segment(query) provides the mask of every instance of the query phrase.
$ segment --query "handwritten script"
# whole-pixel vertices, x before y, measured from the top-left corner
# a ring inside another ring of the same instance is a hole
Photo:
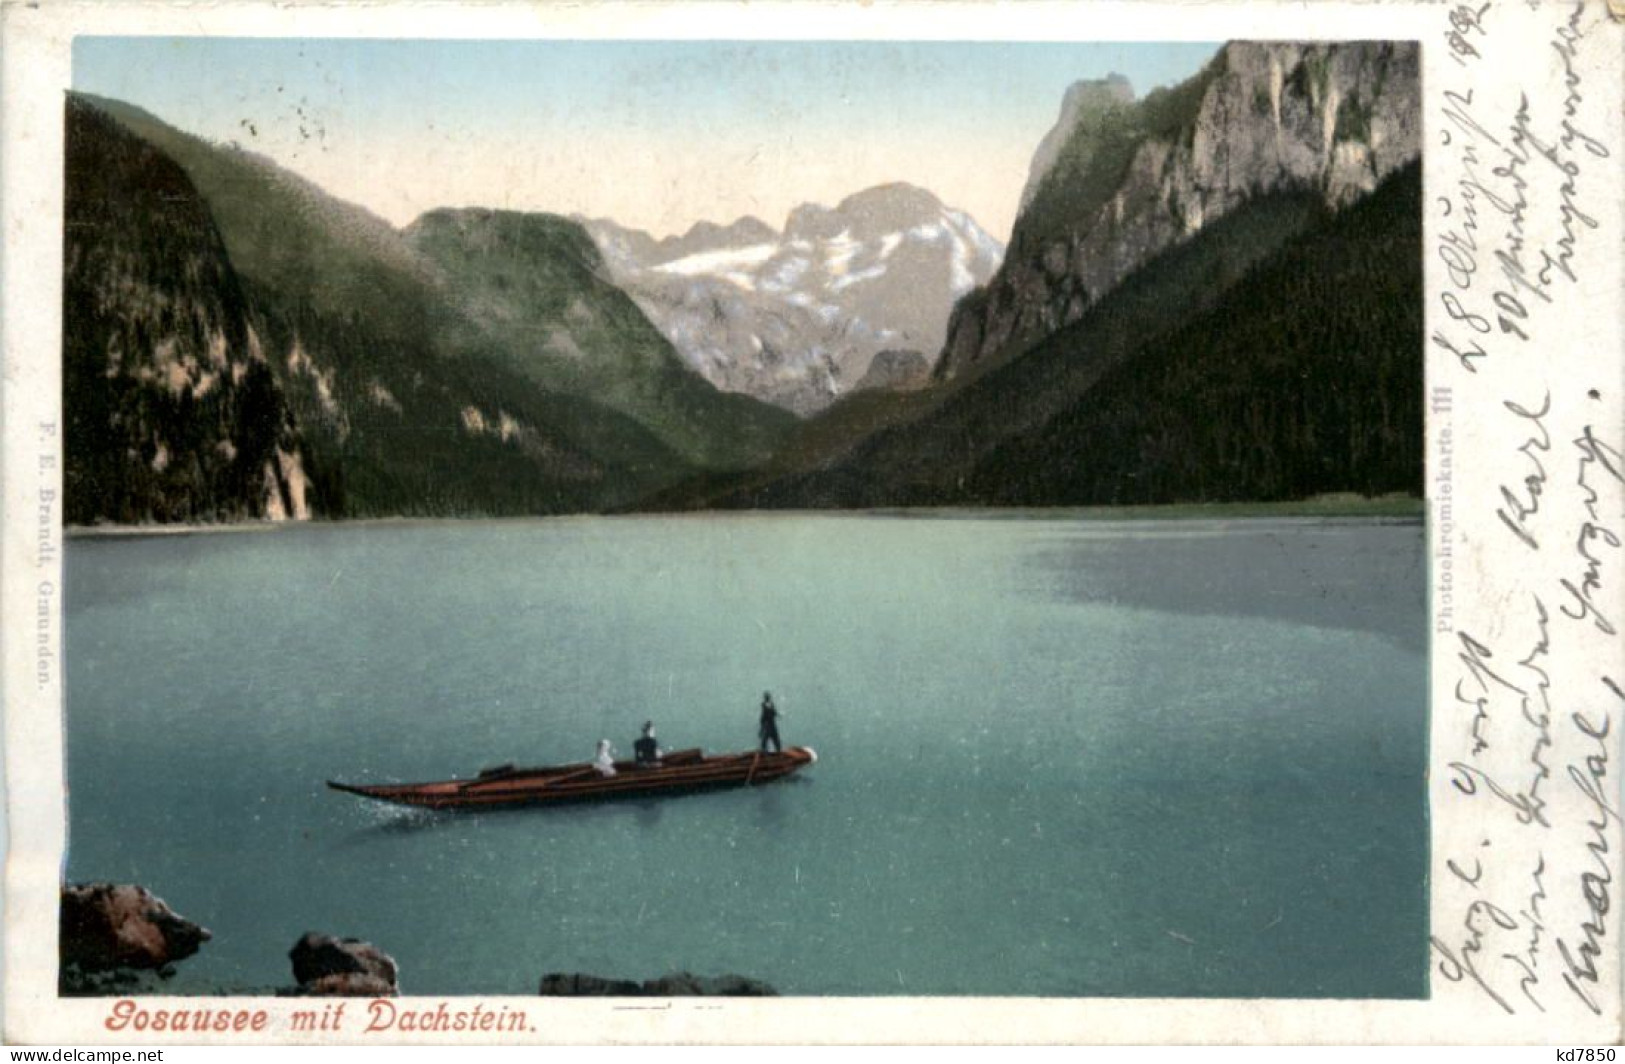
[[[1619,637],[1625,483],[1617,387],[1618,333],[1587,328],[1598,285],[1616,284],[1621,235],[1614,194],[1619,85],[1606,82],[1599,50],[1618,47],[1600,5],[1567,5],[1458,4],[1441,19],[1445,83],[1431,102],[1435,165],[1429,251],[1438,263],[1429,292],[1433,372],[1460,410],[1470,407],[1483,433],[1472,449],[1455,448],[1451,478],[1452,524],[1475,530],[1473,539],[1444,544],[1458,590],[1471,579],[1475,596],[1453,595],[1447,624],[1435,618],[1436,660],[1446,666],[1436,697],[1434,806],[1442,823],[1435,837],[1437,890],[1433,943],[1434,994],[1473,993],[1507,1016],[1545,1014],[1617,1021],[1620,946],[1612,899],[1621,863],[1616,756],[1625,713]]]

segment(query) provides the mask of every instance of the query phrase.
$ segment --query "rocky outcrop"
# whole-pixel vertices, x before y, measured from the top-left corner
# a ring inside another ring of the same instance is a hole
[[[871,361],[865,374],[854,387],[854,391],[873,389],[900,391],[913,390],[926,386],[930,383],[931,364],[921,352],[912,350],[886,350],[877,353]]]
[[[541,996],[673,997],[681,996],[710,996],[755,997],[777,996],[777,991],[766,983],[733,974],[711,977],[700,977],[687,972],[678,972],[641,983],[629,980],[619,980],[579,973],[551,973],[542,978],[539,990]]]
[[[965,213],[949,208],[924,189],[897,182],[856,193],[832,208],[808,203],[791,211],[782,234],[749,217],[727,226],[697,225],[682,237],[661,241],[603,220],[585,222],[615,283],[626,290],[689,364],[720,390],[750,395],[805,416],[816,413],[860,385],[878,352],[907,348],[934,354],[941,349],[948,312],[955,299],[991,278],[1004,250]]]
[[[308,931],[291,949],[289,955],[298,987],[297,994],[307,996],[395,996],[398,992],[398,970],[395,960],[373,945],[353,938],[340,938]]]
[[[1040,147],[1003,265],[994,280],[957,305],[935,374],[945,380],[1000,364],[1074,321],[1138,267],[1255,198],[1278,191],[1310,190],[1335,209],[1350,205],[1420,153],[1419,50],[1412,42],[1360,42],[1321,44],[1232,42],[1200,74],[1177,88],[1160,90],[1136,102],[1121,77],[1074,86],[1063,106],[1061,120]]]
[[[72,967],[82,973],[109,972],[123,969],[160,971],[194,954],[212,937],[208,930],[174,912],[166,903],[142,886],[97,883],[65,886],[61,889],[59,914],[60,958],[64,968]]]
[[[1030,164],[1029,176],[1020,201],[1020,209],[1025,210],[1056,163],[1075,130],[1090,120],[1094,112],[1113,107],[1131,105],[1134,100],[1134,91],[1128,79],[1114,72],[1104,79],[1079,81],[1070,86],[1063,99],[1060,115],[1056,123],[1040,143]]]

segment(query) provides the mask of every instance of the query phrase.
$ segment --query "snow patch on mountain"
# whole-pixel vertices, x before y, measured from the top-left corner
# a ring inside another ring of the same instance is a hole
[[[653,268],[660,272],[685,276],[748,276],[749,270],[773,257],[778,251],[777,244],[760,244],[742,248],[727,248],[693,254],[677,260],[659,264]]]
[[[844,273],[833,281],[830,286],[832,291],[839,291],[858,283],[882,277],[888,269],[884,263],[879,263],[851,273]]]

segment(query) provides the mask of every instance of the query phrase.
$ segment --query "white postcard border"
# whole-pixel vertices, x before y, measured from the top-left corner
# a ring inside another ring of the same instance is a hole
[[[554,1043],[877,1042],[976,1043],[1610,1043],[1622,1037],[1618,917],[1603,917],[1590,1009],[1564,981],[1597,899],[1620,875],[1618,740],[1625,704],[1610,701],[1604,678],[1625,684],[1625,642],[1602,631],[1562,587],[1597,575],[1597,615],[1619,616],[1625,559],[1596,529],[1625,535],[1625,499],[1590,438],[1618,451],[1625,415],[1622,319],[1622,30],[1602,5],[1493,0],[1489,3],[1263,3],[850,2],[485,4],[45,3],[0,7],[0,216],[6,232],[0,266],[0,443],[0,618],[9,840],[5,887],[5,1035],[8,1043],[174,1043],[175,1035],[108,1028],[112,999],[57,999],[55,925],[65,828],[61,717],[61,441],[59,429],[63,110],[75,34],[454,37],[1029,40],[1413,39],[1423,44],[1428,338],[1429,451],[1432,654],[1432,996],[1428,1001],[984,999],[677,1000],[661,1011],[602,1001],[531,998],[400,998],[396,1009],[516,1008],[527,1011],[530,1031],[500,1036],[374,1031],[359,1020],[337,1035],[291,1032],[292,999],[141,999],[140,1007],[224,1006],[268,1013],[264,1032],[181,1038],[188,1043],[545,1041]],[[1531,178],[1526,251],[1559,248],[1568,224],[1576,279],[1521,289],[1496,251],[1507,136],[1525,96],[1540,147],[1556,136],[1577,70],[1586,92],[1569,117],[1609,152],[1586,159],[1568,200]],[[1456,232],[1471,201],[1478,213],[1474,269],[1463,279]],[[1508,965],[1535,929],[1536,993]],[[1576,10],[1585,32],[1570,39],[1569,67],[1553,38]],[[1531,789],[1530,740],[1546,735],[1532,763],[1552,770]],[[1584,786],[1588,766],[1601,769],[1606,789],[1594,799]],[[1462,154],[1475,123],[1486,137],[1473,160]],[[1565,201],[1596,224],[1588,227],[1558,208]],[[1483,682],[1490,661],[1508,683]]]

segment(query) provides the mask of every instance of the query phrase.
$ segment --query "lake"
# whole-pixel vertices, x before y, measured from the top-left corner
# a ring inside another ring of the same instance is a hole
[[[140,882],[215,935],[163,988],[178,993],[264,990],[293,984],[286,952],[307,929],[367,939],[398,959],[403,993],[532,994],[547,971],[647,980],[673,970],[751,976],[793,995],[1422,997],[1427,980],[1426,566],[1421,522],[1350,519],[1102,520],[990,516],[764,515],[311,525],[255,532],[70,539],[66,557],[68,880]],[[461,815],[396,809],[328,790],[323,781],[381,782],[465,777],[490,764],[584,761],[602,737],[626,754],[646,718],[667,747],[750,750],[763,690],[780,705],[785,743],[816,747],[820,762],[782,784],[662,800]]]

